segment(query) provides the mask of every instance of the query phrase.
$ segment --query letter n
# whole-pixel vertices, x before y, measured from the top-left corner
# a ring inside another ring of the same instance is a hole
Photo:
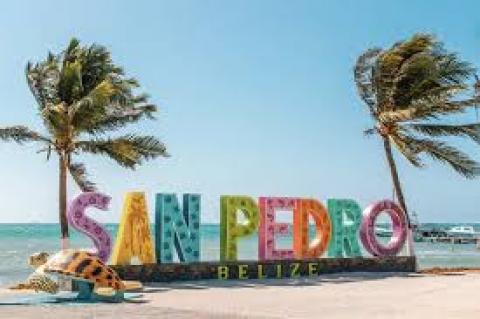
[[[196,194],[183,194],[183,209],[180,208],[176,194],[165,194],[161,193],[156,195],[156,220],[155,224],[156,230],[156,247],[157,263],[168,263],[173,262],[173,247],[174,245],[180,262],[194,262],[200,260],[200,195]]]

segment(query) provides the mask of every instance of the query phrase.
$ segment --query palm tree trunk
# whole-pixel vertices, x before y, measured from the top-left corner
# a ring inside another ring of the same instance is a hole
[[[69,236],[67,216],[66,214],[67,212],[67,162],[66,157],[62,154],[59,158],[59,217],[61,229],[62,248],[68,248],[63,246],[68,245],[67,241]]]
[[[397,197],[400,205],[405,212],[406,216],[407,222],[408,227],[411,228],[411,225],[409,216],[401,185],[398,174],[396,164],[393,157],[390,141],[389,141],[388,137],[383,137],[384,148],[391,174],[392,180]]]

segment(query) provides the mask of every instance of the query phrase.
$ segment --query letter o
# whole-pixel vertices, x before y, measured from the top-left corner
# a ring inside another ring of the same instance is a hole
[[[378,257],[385,256],[393,256],[399,253],[405,243],[407,236],[406,216],[404,211],[394,202],[390,200],[383,200],[370,205],[363,211],[363,220],[360,229],[360,238],[366,250],[371,254]],[[375,222],[380,213],[386,212],[390,217],[392,221],[393,234],[389,242],[385,245],[379,242],[378,241],[375,234]]]

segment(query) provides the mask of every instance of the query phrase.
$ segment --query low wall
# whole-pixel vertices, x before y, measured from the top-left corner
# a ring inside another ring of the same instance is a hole
[[[276,278],[291,278],[303,276],[315,276],[328,273],[349,272],[416,272],[416,258],[412,257],[394,256],[396,257],[366,258],[328,258],[301,260],[255,261],[215,262],[185,263],[157,264],[113,266],[123,280],[135,280],[143,282],[165,282],[185,280],[224,279],[253,279]]]

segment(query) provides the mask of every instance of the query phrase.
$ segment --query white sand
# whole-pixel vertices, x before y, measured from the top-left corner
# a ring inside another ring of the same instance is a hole
[[[480,288],[480,274],[431,275],[373,274],[343,274],[322,276],[314,279],[256,281],[212,281],[166,284],[152,284],[146,290],[144,304],[100,305],[85,306],[11,307],[0,307],[0,318],[153,318],[230,318],[234,317],[259,318],[427,318],[480,318],[480,303],[478,299]]]

